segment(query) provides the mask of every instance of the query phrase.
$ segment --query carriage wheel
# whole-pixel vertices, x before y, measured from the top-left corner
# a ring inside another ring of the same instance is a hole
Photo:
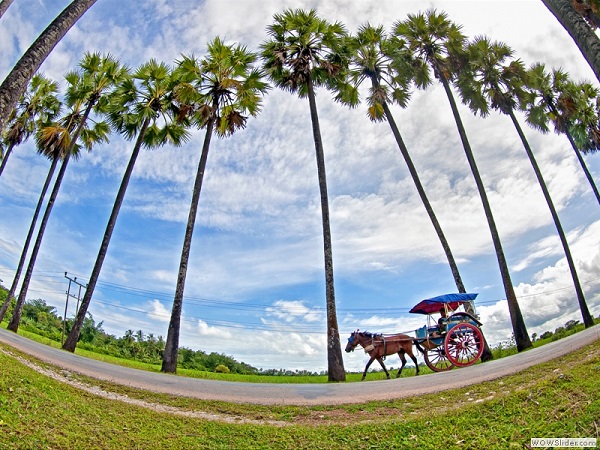
[[[425,362],[430,369],[435,372],[441,372],[449,370],[453,368],[454,364],[450,362],[447,356],[443,345],[435,348],[424,351],[424,358]]]
[[[479,328],[469,323],[462,323],[452,328],[447,334],[444,345],[447,357],[451,363],[458,367],[462,367],[474,364],[480,358],[483,351],[483,336]]]

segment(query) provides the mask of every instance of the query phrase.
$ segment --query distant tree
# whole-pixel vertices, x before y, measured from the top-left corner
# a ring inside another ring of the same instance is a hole
[[[540,341],[542,339],[547,339],[553,336],[553,333],[549,331],[544,331],[539,337]]]
[[[226,365],[220,364],[216,366],[214,372],[219,373],[229,373],[231,372],[229,368]]]
[[[570,320],[566,322],[564,326],[565,330],[570,330],[575,328],[580,322],[577,320]]]

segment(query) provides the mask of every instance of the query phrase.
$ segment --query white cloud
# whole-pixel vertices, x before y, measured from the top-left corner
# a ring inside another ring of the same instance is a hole
[[[265,99],[262,114],[229,139],[213,139],[202,193],[186,283],[182,345],[226,353],[257,366],[322,370],[325,366],[323,263],[320,208],[314,147],[307,101],[274,88]],[[357,328],[388,332],[415,330],[426,319],[389,308],[407,309],[414,300],[454,289],[443,253],[387,124],[368,122],[363,106],[351,111],[333,102],[329,93],[319,89],[317,98],[326,158],[339,318],[343,335]],[[72,68],[84,51],[108,51],[133,68],[151,56],[170,63],[182,53],[202,54],[207,42],[217,35],[257,50],[274,13],[289,7],[316,8],[321,17],[344,22],[352,32],[366,20],[387,26],[430,5],[445,10],[472,37],[483,32],[508,43],[527,64],[537,61],[568,70],[574,77],[593,79],[593,74],[566,34],[539,0],[520,1],[518,14],[499,0],[407,2],[271,1],[241,1],[168,2],[157,0],[134,6],[110,0],[98,2],[70,32],[43,66],[56,79]],[[203,131],[194,131],[191,141],[180,148],[163,148],[141,152],[113,235],[92,306],[94,317],[118,335],[130,327],[165,336]],[[522,146],[509,120],[494,113],[484,120],[459,106],[488,193],[529,330],[540,333],[579,316],[570,278],[551,219]],[[510,323],[485,216],[442,88],[435,86],[425,92],[415,92],[408,109],[391,108],[468,287],[479,286],[484,330],[491,343],[510,337]],[[133,143],[113,135],[112,142],[71,163],[43,242],[29,297],[43,297],[53,304],[64,304],[64,270],[83,279],[89,274]],[[600,213],[565,138],[553,134],[543,135],[525,129],[565,227],[591,309],[598,315],[600,268]],[[29,143],[16,150],[0,180],[0,278],[9,284],[48,165]],[[0,74],[6,74],[24,48],[68,2],[50,2],[42,12],[37,5],[14,3],[0,26]],[[232,317],[231,305],[269,305]],[[344,355],[349,366],[363,369],[364,354]],[[600,171],[597,155],[587,157],[596,180]],[[205,309],[201,299],[215,300]]]

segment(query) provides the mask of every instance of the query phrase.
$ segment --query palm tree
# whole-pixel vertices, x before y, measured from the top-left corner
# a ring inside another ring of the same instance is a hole
[[[467,48],[469,63],[459,76],[457,85],[462,88],[463,99],[474,112],[486,116],[489,112],[488,103],[494,109],[509,116],[519,136],[531,163],[547,204],[549,208],[563,247],[573,281],[584,323],[586,327],[592,326],[594,322],[589,312],[564,230],[546,184],[532,150],[515,114],[515,107],[526,98],[526,93],[523,87],[526,73],[523,63],[519,60],[513,60],[509,62],[514,52],[506,45],[499,42],[491,42],[487,37],[477,37]]]
[[[38,151],[46,156],[52,161],[44,184],[37,203],[28,232],[21,254],[14,278],[6,299],[0,310],[0,322],[3,320],[9,305],[15,293],[25,263],[26,257],[29,247],[43,202],[57,165],[62,156],[60,148],[51,146],[50,148],[40,148]]]
[[[599,122],[596,103],[598,96],[597,89],[585,82],[575,83],[570,80],[567,73],[559,69],[553,69],[551,74],[547,72],[544,65],[538,63],[533,65],[527,73],[526,86],[529,95],[525,107],[527,115],[527,122],[535,128],[544,133],[549,132],[548,121],[553,122],[555,131],[566,135],[599,204],[600,204],[600,193],[586,164],[581,153],[586,151],[593,151],[600,146],[600,130],[598,126]]]
[[[0,129],[4,128],[5,121],[23,93],[32,77],[57,44],[84,13],[93,6],[96,0],[73,0],[54,20],[40,35],[23,55],[0,85]]]
[[[188,138],[185,128],[173,122],[172,111],[172,101],[173,77],[169,66],[151,59],[139,67],[131,77],[125,77],[111,95],[108,103],[110,120],[114,129],[122,133],[128,139],[137,138],[120,186],[86,290],[72,328],[62,348],[74,353],[80,333],[108,248],[121,206],[141,147],[153,148],[167,144],[179,145]]]
[[[541,0],[544,4],[562,25],[574,41],[582,54],[594,72],[600,82],[600,40],[583,16],[575,9],[571,0]]]
[[[97,53],[86,53],[80,62],[78,70],[69,72],[65,76],[68,85],[65,97],[65,103],[71,110],[58,122],[42,128],[36,135],[38,147],[46,149],[51,153],[58,153],[63,160],[44,214],[33,249],[14,313],[9,328],[16,332],[20,322],[21,307],[24,303],[38,253],[42,243],[43,235],[55,201],[59,191],[71,156],[78,156],[80,147],[78,140],[89,150],[97,143],[108,141],[108,127],[106,123],[95,121],[89,126],[90,116],[93,110],[97,113],[102,113],[106,106],[103,96],[107,93],[111,86],[125,74],[126,70],[110,55],[101,56]]]
[[[576,153],[585,154],[591,154],[600,150],[600,93],[598,88],[588,81],[575,82],[569,79],[558,95],[556,107],[557,111],[557,119],[552,118],[557,133],[564,133],[569,139],[573,149],[577,149]],[[597,186],[589,176],[588,179],[600,204],[600,197]],[[585,173],[590,173],[581,157],[580,162]]]
[[[361,27],[357,35],[350,40],[352,55],[349,73],[351,84],[348,94],[341,93],[342,101],[346,96],[346,102],[352,105],[355,96],[361,83],[367,79],[372,83],[367,100],[369,106],[367,115],[371,121],[382,121],[386,120],[389,124],[416,188],[439,239],[449,264],[458,292],[465,293],[466,291],[457,265],[447,240],[426,194],[416,169],[389,107],[389,101],[394,102],[402,107],[406,107],[410,96],[409,90],[414,73],[410,64],[410,56],[400,42],[393,43],[386,35],[382,26],[374,27],[368,24]],[[483,361],[494,359],[486,340]],[[403,51],[405,58],[400,57]]]
[[[22,308],[25,302],[28,289],[33,273],[34,267],[48,221],[63,180],[69,160],[72,156],[78,159],[80,147],[78,140],[80,139],[85,147],[90,151],[94,144],[108,140],[108,126],[103,122],[95,122],[92,127],[88,127],[88,118],[94,105],[92,102],[85,103],[85,99],[78,98],[74,99],[69,94],[74,92],[73,86],[69,86],[67,91],[66,104],[72,108],[60,121],[42,128],[36,135],[37,147],[45,148],[48,153],[60,154],[62,159],[61,167],[56,179],[41,222],[28,265],[12,317],[7,328],[12,331],[17,332],[21,318]],[[82,107],[86,108],[82,113]]]
[[[1,1],[0,2],[0,18],[2,17],[11,4],[12,4],[13,0],[3,0]]]
[[[2,162],[0,166],[0,175],[2,174],[13,148],[26,141],[34,132],[39,127],[52,121],[58,113],[60,108],[60,101],[56,95],[58,92],[58,84],[41,74],[36,74],[32,79],[26,91],[9,117],[6,131],[3,137],[3,142],[0,142],[0,154],[2,157]],[[5,145],[6,151],[2,151]]]
[[[389,103],[393,102],[402,107],[407,107],[410,95],[409,90],[412,78],[409,67],[404,66],[394,68],[389,41],[382,26],[374,27],[368,24],[359,29],[357,36],[352,38],[350,42],[353,52],[349,74],[353,87],[352,91],[356,91],[362,82],[368,79],[371,85],[367,102],[369,106],[367,115],[371,121],[387,121],[390,126],[417,190],[445,252],[458,292],[466,292],[463,282],[452,252],[423,187],[416,169],[389,107]],[[392,50],[398,61],[398,53],[404,49],[396,47]]]
[[[331,23],[319,18],[314,10],[306,11],[289,9],[282,13],[274,15],[274,23],[267,28],[270,39],[261,46],[264,65],[269,76],[277,86],[292,93],[296,93],[303,98],[308,97],[316,154],[321,203],[324,247],[327,319],[328,381],[344,381],[345,377],[337,319],[334,288],[333,263],[327,188],[324,154],[315,95],[315,89],[321,86],[333,89],[347,64],[348,54],[345,46],[346,30],[339,22]]]
[[[60,111],[61,104],[56,95],[59,85],[42,75],[36,74],[33,78],[27,91],[21,99],[17,108],[12,115],[4,141],[8,143],[8,147],[0,168],[0,175],[14,146],[18,145],[28,138],[35,131],[36,127],[42,127],[49,124]],[[0,309],[0,322],[2,321],[14,295],[19,281],[29,247],[43,202],[58,162],[62,155],[52,151],[48,152],[43,148],[39,148],[39,152],[50,158],[51,164],[36,206],[12,283],[6,299]]]
[[[450,21],[445,13],[438,13],[434,10],[429,10],[425,13],[409,14],[407,20],[394,24],[394,34],[398,37],[405,40],[414,58],[413,64],[419,71],[415,78],[416,86],[425,87],[431,84],[430,69],[435,77],[441,82],[449,101],[465,153],[481,199],[493,242],[506,295],[517,348],[519,352],[532,346],[514,290],[501,242],[486,192],[451,89],[450,82],[454,80],[459,65],[463,57],[465,38],[461,31],[459,26]]]
[[[175,293],[161,370],[165,372],[176,373],[180,327],[184,290],[190,251],[200,195],[213,131],[220,137],[227,137],[233,134],[236,130],[245,128],[248,115],[255,116],[260,112],[261,98],[267,89],[267,84],[262,81],[263,74],[252,66],[256,60],[256,54],[247,51],[245,47],[226,45],[218,37],[208,44],[207,56],[200,64],[192,57],[185,56],[178,63],[177,72],[181,77],[181,82],[176,91],[176,96],[181,103],[180,111],[183,116],[190,116],[197,126],[205,128],[205,135],[195,180],[182,250]]]

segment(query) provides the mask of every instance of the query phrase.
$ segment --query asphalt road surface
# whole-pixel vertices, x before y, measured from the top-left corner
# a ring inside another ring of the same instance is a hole
[[[87,358],[35,342],[4,329],[0,329],[0,342],[52,365],[93,378],[135,388],[166,394],[203,399],[242,403],[301,405],[327,405],[351,403],[361,403],[377,400],[387,400],[454,389],[495,379],[521,371],[527,368],[579,350],[583,347],[600,339],[600,324],[568,337],[518,354],[481,364],[440,373],[405,378],[355,383],[299,384],[276,384],[229,382],[182,377],[168,374],[148,372],[114,365]]]

